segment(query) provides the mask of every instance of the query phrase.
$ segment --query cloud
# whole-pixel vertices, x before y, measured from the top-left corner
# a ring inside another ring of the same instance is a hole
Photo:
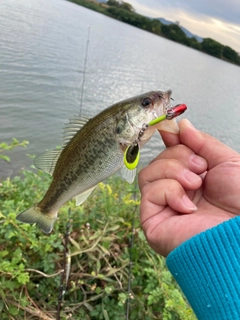
[[[190,12],[194,12],[200,14],[201,14],[214,18],[225,21],[225,22],[236,23],[238,24],[240,20],[240,2],[237,0],[214,0],[208,1],[210,0],[204,0],[200,1],[196,0],[191,1],[187,0],[188,7],[188,11]]]
[[[169,1],[163,0],[130,0],[129,3],[136,6],[142,6],[142,8],[150,8],[154,10],[173,11],[175,10],[180,11],[185,11],[191,13],[200,14],[226,21],[227,22],[235,23],[239,24],[240,16],[240,4],[239,0],[204,0],[201,1],[197,0],[173,0]]]
[[[203,1],[195,0],[173,0],[169,1],[157,0],[126,0],[135,8],[138,13],[151,17],[162,17],[171,21],[180,21],[180,24],[186,28],[191,32],[202,37],[209,37],[223,44],[231,47],[240,53],[240,4],[239,0],[201,0]]]

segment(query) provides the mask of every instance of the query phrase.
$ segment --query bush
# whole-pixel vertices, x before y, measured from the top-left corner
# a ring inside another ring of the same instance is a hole
[[[239,57],[238,53],[228,46],[224,46],[223,49],[223,57],[228,60],[232,62],[237,63],[239,64],[240,62],[240,55]]]
[[[218,58],[221,58],[222,56],[223,45],[220,43],[210,38],[205,38],[202,42],[201,44],[203,51],[209,54],[210,55],[214,56]]]
[[[150,249],[140,228],[138,216],[139,192],[134,190],[134,186],[124,182],[118,177],[110,178],[106,184],[100,183],[99,186],[81,207],[76,207],[74,201],[70,201],[61,208],[59,219],[55,224],[53,232],[49,235],[44,235],[38,227],[16,222],[16,215],[34,203],[40,200],[50,183],[50,179],[48,175],[42,172],[24,171],[12,179],[2,181],[0,200],[0,313],[1,319],[43,319],[48,320],[56,318],[61,279],[66,283],[62,276],[62,270],[69,265],[71,259],[71,267],[65,295],[61,311],[61,319],[82,319],[103,320],[112,319],[119,320],[125,318],[127,301],[130,303],[130,314],[129,319],[195,319],[192,311],[187,304],[171,275],[165,267],[165,260]],[[68,247],[70,260],[64,265],[64,254],[66,227],[70,220],[70,228],[69,243]],[[133,219],[135,224],[134,231],[134,244],[132,248],[130,242],[132,231]],[[131,266],[131,288],[129,296],[128,291],[129,266]]]
[[[177,42],[184,44],[188,46],[190,46],[190,38],[188,38],[180,27],[176,24],[171,24],[169,25],[162,25],[162,31],[165,36],[170,39]]]

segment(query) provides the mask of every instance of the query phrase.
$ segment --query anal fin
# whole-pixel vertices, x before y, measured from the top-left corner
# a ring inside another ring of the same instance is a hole
[[[76,206],[78,206],[82,204],[88,197],[94,189],[95,189],[96,185],[95,186],[89,189],[88,189],[82,193],[76,196]]]

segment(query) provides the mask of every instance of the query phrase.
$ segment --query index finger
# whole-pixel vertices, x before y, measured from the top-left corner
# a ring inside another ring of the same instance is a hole
[[[240,156],[238,152],[235,151],[217,139],[206,133],[197,130],[193,126],[187,119],[183,119],[179,124],[180,130],[180,135],[179,135],[181,143],[185,145],[191,149],[195,154],[199,155],[207,160],[208,164],[208,168],[210,169],[214,167],[223,162],[239,160]]]
[[[180,139],[179,134],[171,133],[173,132],[168,132],[164,130],[158,130],[166,147],[174,146],[175,145],[180,144]]]
[[[157,129],[159,132],[161,136],[163,141],[167,148],[168,147],[173,146],[180,143],[179,132],[179,127],[176,118],[172,118],[174,119],[162,121],[158,124]]]

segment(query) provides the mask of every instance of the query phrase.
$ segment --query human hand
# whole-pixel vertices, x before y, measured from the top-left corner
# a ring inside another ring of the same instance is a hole
[[[240,214],[240,154],[206,133],[198,131],[186,120],[182,120],[179,124],[180,131],[178,136],[165,132],[160,132],[167,147],[158,157],[139,173],[139,184],[142,196],[140,210],[141,224],[148,242],[154,250],[165,257],[175,248],[195,235],[219,224]]]

